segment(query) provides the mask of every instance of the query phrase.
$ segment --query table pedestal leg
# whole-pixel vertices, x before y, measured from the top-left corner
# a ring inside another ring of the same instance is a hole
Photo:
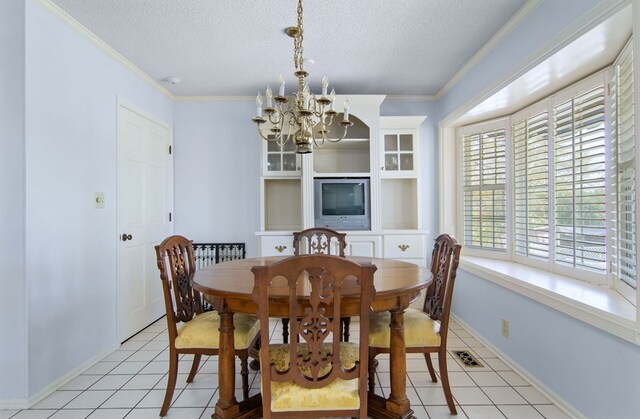
[[[233,313],[225,310],[220,307],[219,310],[220,319],[219,338],[219,366],[218,370],[219,384],[219,399],[215,407],[215,411],[211,418],[215,419],[225,419],[237,416],[239,412],[239,406],[235,396],[235,355],[234,336]]]
[[[370,403],[369,413],[371,417],[382,418],[413,418],[413,412],[406,394],[406,352],[404,336],[404,309],[391,311],[390,335],[390,368],[391,392],[388,399],[382,401],[377,395],[370,395],[369,399]]]

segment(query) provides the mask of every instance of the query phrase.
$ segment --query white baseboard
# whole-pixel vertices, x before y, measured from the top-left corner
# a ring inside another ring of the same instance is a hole
[[[109,348],[83,364],[52,383],[36,394],[28,399],[0,400],[0,410],[23,409],[27,409],[46,398],[52,393],[72,380],[120,347],[119,343]]]
[[[521,375],[535,388],[542,393],[567,415],[571,418],[580,419],[587,419],[584,415],[555,392],[548,387],[542,382],[512,359],[497,347],[481,335],[463,320],[451,312],[451,317],[466,329],[475,338],[501,358],[506,364]]]

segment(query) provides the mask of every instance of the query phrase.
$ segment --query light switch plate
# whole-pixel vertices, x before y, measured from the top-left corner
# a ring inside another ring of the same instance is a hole
[[[105,208],[104,192],[95,192],[94,195],[94,208],[98,209],[102,209]]]

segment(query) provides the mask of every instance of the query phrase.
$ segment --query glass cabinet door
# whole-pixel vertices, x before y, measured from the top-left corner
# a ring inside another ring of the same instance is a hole
[[[276,176],[280,175],[285,176],[294,176],[300,173],[300,168],[299,157],[295,152],[295,146],[292,140],[290,140],[281,147],[274,141],[270,141],[266,142],[265,163],[265,171],[264,175],[269,176]]]
[[[405,173],[414,172],[414,134],[384,134],[384,155],[383,170],[387,172]]]

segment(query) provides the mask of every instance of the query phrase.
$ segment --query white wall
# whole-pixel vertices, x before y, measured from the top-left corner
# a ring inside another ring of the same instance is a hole
[[[640,411],[640,347],[598,329],[465,271],[459,271],[453,299],[453,312],[508,356],[569,403],[588,418],[639,418]],[[501,334],[501,319],[508,319],[510,327],[510,339],[505,339]]]
[[[16,400],[25,399],[27,392],[26,369],[27,363],[26,320],[25,239],[25,176],[24,125],[25,117],[24,82],[25,60],[24,47],[25,5],[23,0],[3,0],[0,4],[0,64],[0,156],[0,263],[0,289],[0,311],[3,320],[0,324],[0,335],[2,339],[0,352],[0,400]]]
[[[170,100],[34,3],[27,1],[26,6],[26,253],[29,318],[29,397],[33,396],[51,384],[117,343],[116,336],[116,98],[120,97],[171,125],[173,104]],[[105,192],[106,209],[93,209],[92,200],[94,191]]]
[[[257,256],[259,252],[257,238],[254,233],[259,230],[260,212],[259,183],[260,171],[260,140],[254,124],[251,120],[255,112],[255,105],[252,101],[229,101],[197,103],[175,103],[174,109],[175,231],[197,242],[245,242],[248,257]]]

